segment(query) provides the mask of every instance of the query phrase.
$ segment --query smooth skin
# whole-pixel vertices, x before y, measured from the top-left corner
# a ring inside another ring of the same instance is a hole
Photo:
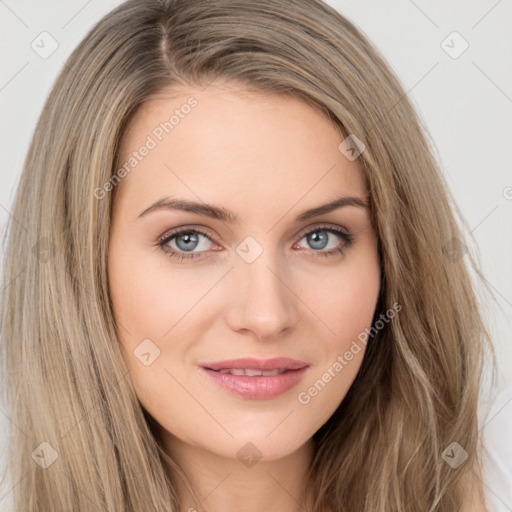
[[[205,89],[168,90],[143,105],[134,116],[122,141],[120,162],[124,162],[148,140],[156,128],[193,96],[198,104],[151,149],[117,187],[111,226],[108,273],[111,296],[120,335],[120,344],[140,404],[160,425],[167,450],[188,475],[208,512],[299,512],[305,474],[313,453],[312,435],[327,421],[342,401],[360,368],[365,347],[306,404],[298,402],[298,394],[308,390],[350,347],[359,334],[371,325],[380,286],[377,240],[367,207],[347,205],[299,222],[297,215],[347,195],[366,201],[369,193],[357,159],[351,162],[338,148],[344,137],[322,113],[292,97],[250,93],[237,83],[211,84]],[[201,363],[250,356],[265,359],[284,356],[305,361],[310,365],[305,378],[291,390],[269,401],[236,397],[210,380],[200,367]],[[222,206],[240,218],[236,224],[195,213],[159,207],[140,217],[140,213],[164,197]],[[263,252],[250,264],[236,250],[250,236]],[[143,340],[151,339],[149,360],[160,350],[159,356],[146,366],[134,353]],[[237,453],[247,444],[262,457],[249,468]],[[195,238],[178,235],[161,247],[157,244],[177,228],[200,229]],[[195,505],[185,487],[177,481],[183,512]],[[352,235],[351,245],[324,226]],[[171,258],[164,249],[186,255],[195,254],[194,259]],[[321,254],[337,248],[343,249],[328,256]]]

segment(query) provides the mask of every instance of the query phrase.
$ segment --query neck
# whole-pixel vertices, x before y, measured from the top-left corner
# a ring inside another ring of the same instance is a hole
[[[305,512],[305,503],[309,498],[306,487],[307,474],[313,457],[314,441],[310,439],[296,450],[284,457],[273,460],[258,459],[252,456],[256,451],[255,447],[248,446],[241,456],[232,458],[224,457],[198,446],[193,446],[166,432],[163,436],[165,449],[185,474],[192,490],[178,473],[171,475],[178,494],[180,505],[180,512],[199,512],[207,508],[208,512],[233,512],[241,510],[247,512]],[[199,500],[199,504],[194,497],[194,492]]]

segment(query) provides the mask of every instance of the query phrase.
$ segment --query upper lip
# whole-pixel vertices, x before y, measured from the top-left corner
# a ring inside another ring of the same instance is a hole
[[[212,370],[233,369],[253,369],[263,371],[269,371],[277,369],[283,369],[294,370],[309,366],[309,364],[305,362],[285,357],[281,357],[269,359],[260,359],[249,357],[245,358],[241,358],[207,363],[201,364],[201,366]]]

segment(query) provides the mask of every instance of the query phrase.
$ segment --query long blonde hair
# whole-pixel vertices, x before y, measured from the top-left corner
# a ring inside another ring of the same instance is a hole
[[[128,0],[103,18],[88,34],[65,63],[44,106],[28,152],[12,210],[5,261],[1,335],[4,401],[12,424],[9,464],[16,507],[23,511],[179,511],[176,485],[167,470],[174,465],[171,454],[164,453],[152,419],[141,409],[121,354],[109,296],[106,261],[113,193],[100,198],[94,193],[116,173],[121,138],[136,109],[156,92],[174,85],[206,86],[216,79],[236,82],[261,93],[291,95],[322,111],[346,136],[354,135],[366,146],[359,158],[370,190],[373,223],[378,234],[383,285],[375,318],[398,302],[403,309],[370,339],[360,372],[338,410],[314,436],[316,451],[308,477],[315,511],[451,511],[461,511],[463,476],[478,464],[477,406],[484,348],[490,339],[480,316],[468,269],[478,269],[469,251],[464,257],[464,237],[455,219],[459,213],[447,189],[422,124],[398,80],[376,48],[351,22],[320,0],[145,0]],[[456,470],[441,455],[454,441],[466,451],[469,458]]]

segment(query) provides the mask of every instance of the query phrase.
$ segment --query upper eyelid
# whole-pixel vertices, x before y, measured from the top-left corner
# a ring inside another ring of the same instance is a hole
[[[339,231],[347,235],[351,235],[350,231],[344,227],[327,223],[321,223],[321,222],[308,227],[307,227],[299,231],[299,233],[295,236],[303,236],[313,231],[324,229],[329,230],[327,229],[332,229],[336,231]]]
[[[163,235],[159,236],[157,242],[163,242],[167,241],[171,238],[180,234],[183,234],[187,232],[197,232],[207,237],[215,238],[216,237],[207,231],[209,230],[193,226],[189,226],[191,227],[176,228],[172,230],[168,231]]]

